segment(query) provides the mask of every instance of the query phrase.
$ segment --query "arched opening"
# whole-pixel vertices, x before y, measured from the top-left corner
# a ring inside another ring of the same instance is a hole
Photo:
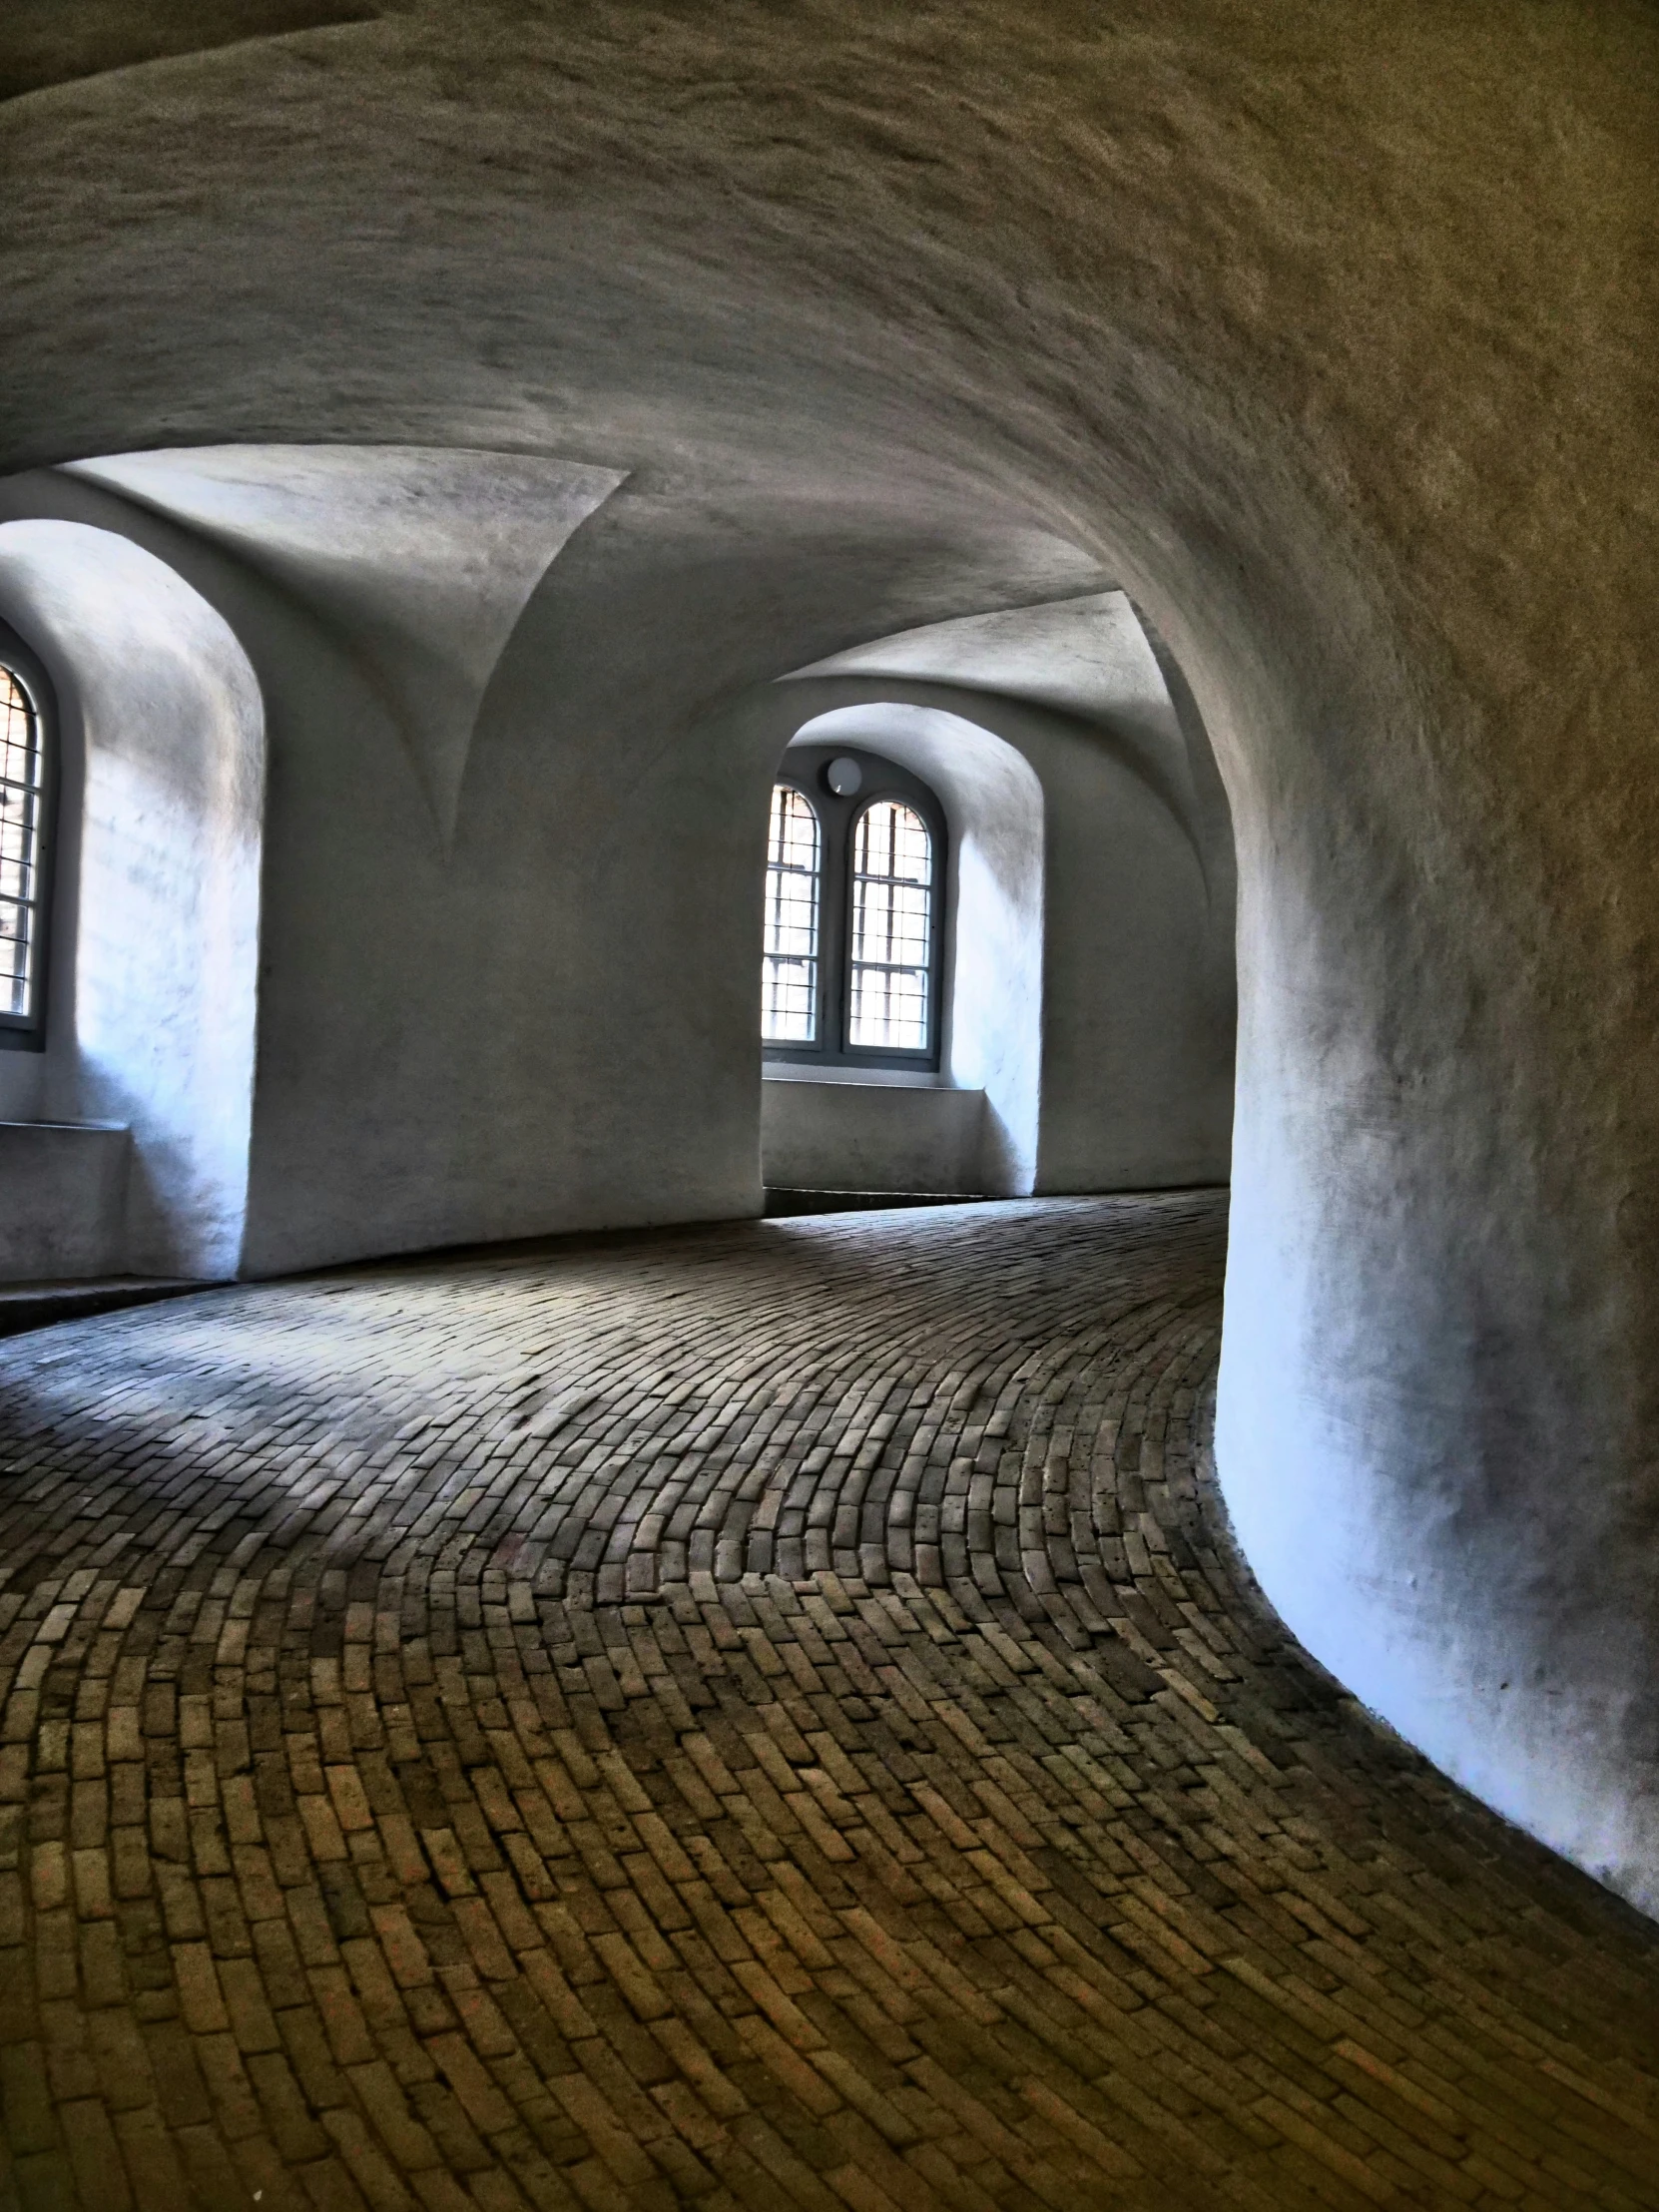
[[[859,770],[859,783],[843,802],[841,904],[848,908],[856,859],[850,833],[866,819],[867,792],[886,789],[903,804],[892,773],[906,779],[909,803],[936,805],[942,818],[929,857],[927,966],[934,999],[917,1050],[863,1049],[848,1035],[853,937],[844,928],[835,951],[844,968],[831,1053],[767,1051],[763,1064],[762,1169],[774,1208],[871,1197],[1012,1195],[1031,1188],[1035,1165],[1042,973],[1043,798],[1037,776],[1015,747],[964,716],[888,702],[830,710],[803,722],[782,758],[780,777],[821,788],[841,760]]]
[[[1011,686],[1034,684],[992,625],[871,648],[774,689],[778,713],[798,697],[818,708],[793,731],[780,774],[803,762],[808,786],[837,754],[895,762],[937,796],[945,819],[936,1069],[835,1068],[812,1052],[768,1053],[763,1069],[763,1178],[779,1209],[833,1202],[825,1194],[993,1196],[1154,1188],[1225,1181],[1232,1066],[1231,842],[1224,809],[1210,812],[1180,774],[1186,742],[1154,658],[1131,615],[1092,601],[1020,618],[1021,642],[1047,620],[1072,640],[1106,623],[1112,653],[1065,715]],[[999,693],[908,673],[954,663],[957,679],[975,650],[1009,690]],[[1051,651],[1034,657],[1037,672],[1053,670]]]
[[[0,1054],[0,1277],[10,1280],[137,1275],[222,1278],[236,1274],[242,1250],[253,1101],[264,732],[262,697],[245,653],[224,619],[172,569],[120,536],[74,523],[42,519],[0,525],[0,606],[51,682],[64,758],[55,824],[39,1052]]]

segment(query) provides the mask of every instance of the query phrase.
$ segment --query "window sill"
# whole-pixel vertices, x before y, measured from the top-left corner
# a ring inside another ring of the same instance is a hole
[[[958,1088],[948,1077],[936,1071],[893,1066],[854,1064],[814,1065],[806,1062],[763,1061],[763,1081],[917,1089],[952,1090]]]

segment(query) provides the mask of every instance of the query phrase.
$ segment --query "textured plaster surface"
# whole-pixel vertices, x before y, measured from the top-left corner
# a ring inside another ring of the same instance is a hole
[[[985,1162],[963,1182],[942,1160],[921,1186],[1029,1190],[1040,1152],[1038,1013],[1052,1008],[1043,1108],[1066,1153],[1056,1189],[1168,1186],[1224,1173],[1232,1054],[1231,908],[1199,879],[1197,816],[1116,732],[996,693],[838,677],[747,688],[764,712],[700,715],[699,656],[731,647],[717,620],[728,578],[687,552],[686,569],[633,573],[639,516],[594,506],[613,480],[600,471],[461,453],[259,448],[147,454],[19,475],[0,490],[6,511],[88,524],[175,567],[246,645],[263,694],[273,762],[265,826],[259,1064],[244,1267],[251,1272],[528,1232],[750,1213],[760,1206],[757,976],[766,797],[783,743],[819,707],[905,690],[884,712],[956,813],[968,914],[956,1078],[993,1096]],[[1043,893],[1042,778],[1066,792],[1056,882],[1072,889]],[[1208,864],[1227,877],[1230,857],[1212,834]],[[940,700],[966,705],[975,720],[937,716]]]
[[[141,7],[128,0],[7,0],[4,49],[0,54],[0,101],[65,82],[252,39],[267,39],[323,25],[371,19],[379,9],[349,0],[145,0]]]
[[[532,590],[567,537],[622,480],[617,472],[509,455],[402,447],[235,447],[124,455],[75,464],[75,473],[199,531],[292,594],[353,658],[385,701],[407,745],[441,836],[452,837],[469,746],[484,689]]]
[[[16,1255],[15,1275],[133,1272],[216,1278],[239,1272],[246,1222],[255,1067],[265,730],[260,688],[235,632],[177,572],[122,536],[63,519],[0,521],[0,610],[37,649],[54,683],[62,751],[61,803],[45,1035],[31,1111],[49,1120],[115,1122],[134,1132],[133,1165],[123,1184],[102,1178],[93,1146],[72,1155],[91,1178],[76,1213],[124,1198],[124,1219],[105,1220],[106,1250],[96,1258],[82,1226],[50,1267],[38,1249]],[[0,1178],[29,1177],[32,1158],[13,1147]],[[7,1205],[33,1210],[22,1192]],[[64,1155],[54,1172],[77,1174]]]
[[[23,1282],[112,1276],[126,1271],[125,1212],[131,1148],[128,1129],[39,1121],[0,1121],[0,1282]]]
[[[763,1081],[761,1131],[763,1174],[768,1187],[805,1190],[977,1194],[981,1187],[985,1095],[980,1091],[935,1084],[911,1085],[770,1079]]]
[[[30,95],[6,109],[8,373],[0,407],[4,466],[196,442],[348,440],[501,447],[630,473],[547,573],[484,701],[475,760],[525,705],[511,665],[527,626],[562,626],[571,680],[541,740],[554,800],[601,776],[673,812],[698,774],[682,734],[736,690],[908,626],[1122,586],[1151,617],[1217,741],[1239,839],[1241,1032],[1235,1216],[1218,1447],[1224,1489],[1267,1590],[1314,1649],[1456,1776],[1640,1901],[1659,1903],[1659,1387],[1650,1299],[1659,1253],[1659,945],[1653,782],[1653,248],[1659,21],[1637,0],[1513,8],[1481,0],[1125,0],[1113,5],[533,6],[484,0],[163,62]],[[650,855],[668,933],[696,888],[668,843]],[[456,848],[487,852],[503,818],[462,794]],[[625,990],[613,1048],[654,1066],[674,1026],[642,1038]],[[625,637],[640,678],[626,704],[611,684]],[[728,1094],[693,1087],[685,1108],[718,1123]]]
[[[1154,649],[1126,594],[1118,591],[942,622],[833,655],[799,675],[920,680],[1031,702],[1107,734],[1194,830],[1198,841],[1214,848],[1203,857],[1224,878],[1231,866],[1231,839],[1212,756],[1200,733],[1195,746],[1182,727]]]
[[[675,673],[652,668],[635,603],[602,601],[583,622],[584,647],[557,621],[513,640],[514,717],[491,737],[469,801],[495,823],[488,838],[443,836],[400,700],[422,714],[451,762],[457,811],[477,716],[477,675],[421,688],[398,663],[399,636],[418,675],[450,641],[481,662],[490,645],[484,588],[519,590],[495,543],[502,477],[536,488],[534,471],[477,455],[293,454],[291,480],[270,451],[146,456],[12,478],[0,496],[7,512],[87,526],[173,566],[245,641],[262,689],[274,757],[265,843],[259,1074],[245,1266],[256,1272],[354,1254],[542,1230],[751,1211],[759,1204],[759,1069],[754,1017],[761,845],[770,769],[743,730],[672,743],[683,704],[669,705],[659,776],[559,780],[559,733],[578,767],[584,717],[626,714]],[[968,792],[981,754],[1001,755],[1015,806],[976,814],[1005,840],[1041,796],[1014,746],[963,723],[943,782]],[[995,1129],[992,1187],[1028,1187],[1035,1134],[1034,1052],[993,1085],[1021,1130]],[[1171,1183],[1184,1178],[1153,1112],[1134,1133],[1101,1116],[1091,1181],[1117,1187],[1146,1180],[1146,1142]],[[969,962],[962,1049],[983,1074],[984,1047],[1034,1021],[1040,994],[1024,994],[1011,1025],[975,991]],[[558,499],[578,472],[548,468],[521,518],[536,558],[561,520]],[[767,687],[784,714],[773,748],[822,693],[847,697],[845,685]],[[54,1060],[81,1065],[72,1004],[53,1020]],[[1231,1031],[1218,1034],[1210,1087],[1224,1097]],[[593,693],[569,696],[584,649],[591,657]],[[677,874],[687,883],[665,935],[663,896]],[[141,986],[129,995],[139,1029],[156,1014]],[[974,848],[966,854],[970,909],[980,897]],[[420,544],[409,509],[427,514],[434,544]],[[59,902],[71,926],[77,894],[66,879]],[[41,1110],[19,1091],[12,1112]],[[1093,965],[1085,934],[1074,964]]]

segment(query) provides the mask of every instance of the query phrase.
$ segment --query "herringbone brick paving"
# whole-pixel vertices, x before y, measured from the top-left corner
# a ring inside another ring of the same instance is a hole
[[[6,1680],[0,1937],[1,2202],[35,2208],[653,2208],[1075,2212],[1077,2207],[1659,2206],[1659,1932],[1469,1802],[1365,1717],[1287,1640],[1228,1547],[1204,1456],[1225,1220],[1219,1199],[1170,1196],[808,1219],[371,1270],[209,1296],[35,1335],[0,1349],[0,1674]]]

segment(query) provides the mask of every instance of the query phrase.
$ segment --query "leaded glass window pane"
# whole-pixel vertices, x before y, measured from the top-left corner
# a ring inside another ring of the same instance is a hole
[[[816,811],[801,792],[784,784],[774,789],[770,822],[766,886],[762,1022],[764,1040],[771,1042],[812,1044],[818,1041],[821,827]]]
[[[0,666],[0,1014],[28,1020],[35,1014],[40,952],[41,841],[44,774],[39,723],[26,693],[11,672]]]
[[[884,800],[868,806],[855,825],[853,857],[848,1042],[852,1047],[920,1051],[928,1048],[933,870],[932,838],[924,822],[912,808]]]

